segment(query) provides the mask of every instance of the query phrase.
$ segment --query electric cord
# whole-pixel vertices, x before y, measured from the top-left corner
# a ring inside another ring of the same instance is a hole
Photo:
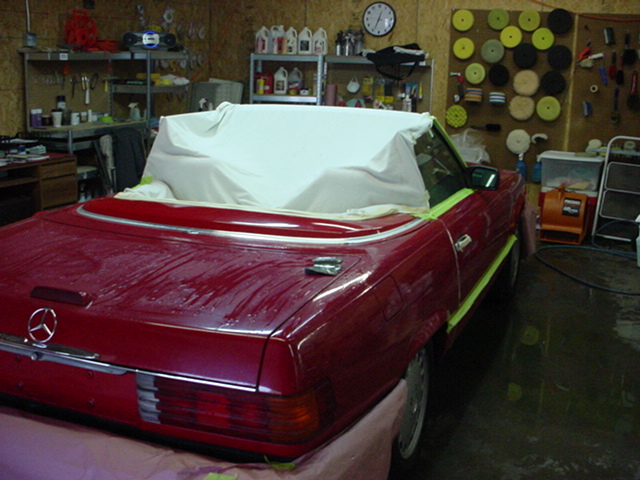
[[[628,252],[610,249],[597,245],[594,239],[592,239],[593,246],[559,245],[555,245],[539,247],[534,254],[537,260],[547,267],[572,280],[589,287],[611,293],[633,296],[640,296],[640,292],[629,292],[611,288],[595,284],[581,278],[565,271],[542,258],[539,253],[546,250],[573,249],[587,251],[594,251],[609,254],[636,261],[638,257],[632,252]],[[619,222],[635,224],[635,222],[627,221],[621,221]],[[600,228],[596,233],[600,232]]]

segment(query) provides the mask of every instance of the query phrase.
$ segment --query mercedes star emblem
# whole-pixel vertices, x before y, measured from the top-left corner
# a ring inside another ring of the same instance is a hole
[[[37,344],[44,344],[50,340],[55,333],[57,325],[57,317],[55,311],[49,308],[40,308],[34,312],[29,319],[27,330],[29,338]]]

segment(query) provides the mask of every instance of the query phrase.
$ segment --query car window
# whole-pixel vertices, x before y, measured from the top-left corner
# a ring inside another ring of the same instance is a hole
[[[463,167],[449,144],[445,141],[440,132],[432,128],[418,139],[414,148],[417,162],[426,188],[430,196],[430,205],[433,207],[458,191],[466,187]]]

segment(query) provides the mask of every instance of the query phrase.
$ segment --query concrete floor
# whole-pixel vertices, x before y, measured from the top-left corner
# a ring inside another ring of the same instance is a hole
[[[587,287],[562,276],[532,257],[523,263],[516,297],[507,305],[485,303],[435,374],[427,441],[423,447],[421,463],[409,480],[510,480],[543,479],[640,480],[640,297],[615,294]],[[631,260],[591,251],[555,249],[540,252],[541,256],[577,276],[613,289],[640,292],[640,268]]]

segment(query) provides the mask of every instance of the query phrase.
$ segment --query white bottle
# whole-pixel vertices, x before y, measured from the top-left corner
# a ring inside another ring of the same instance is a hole
[[[303,75],[299,68],[295,67],[288,75],[288,91],[295,90],[293,91],[299,92],[303,85]]]
[[[260,54],[264,54],[268,53],[269,43],[269,30],[264,26],[259,29],[255,36],[255,53]]]
[[[327,33],[323,28],[319,28],[313,35],[312,43],[313,45],[313,53],[320,55],[326,55],[328,52],[328,44]]]
[[[313,37],[312,33],[310,29],[305,27],[299,32],[298,39],[298,53],[302,55],[310,55],[312,52],[312,41]]]
[[[290,27],[285,34],[285,41],[284,39],[285,47],[285,53],[294,55],[298,53],[298,34],[295,28]]]
[[[287,93],[288,81],[288,71],[284,67],[280,67],[274,76],[274,93],[283,95]]]
[[[285,33],[283,25],[279,25],[275,26],[272,26],[270,30],[270,46],[271,50],[270,53],[275,54],[280,54],[284,53],[284,47]]]

